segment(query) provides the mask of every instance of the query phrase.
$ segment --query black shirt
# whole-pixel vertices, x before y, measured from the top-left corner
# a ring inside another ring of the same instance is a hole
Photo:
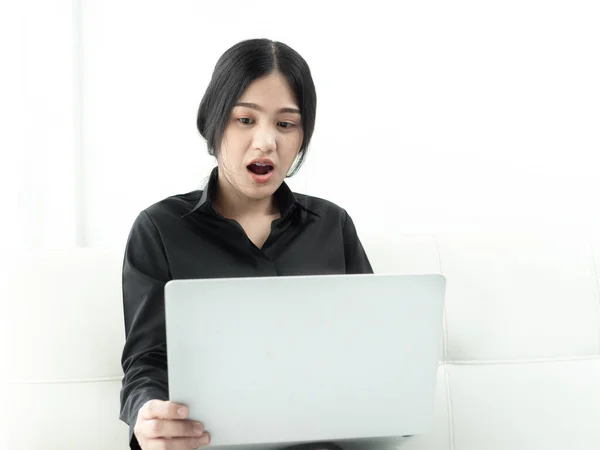
[[[140,449],[133,432],[138,411],[145,402],[152,399],[168,400],[168,388],[164,304],[164,286],[168,280],[179,279],[365,273],[372,273],[372,268],[358,237],[352,220],[345,210],[326,200],[293,193],[285,183],[274,193],[282,217],[272,222],[271,233],[261,249],[254,245],[237,222],[220,215],[213,206],[218,184],[218,173],[216,167],[212,172],[206,189],[166,198],[141,212],[135,221],[127,241],[123,269],[123,298],[126,340],[122,356],[123,377],[121,395],[121,419],[130,425],[131,449]]]

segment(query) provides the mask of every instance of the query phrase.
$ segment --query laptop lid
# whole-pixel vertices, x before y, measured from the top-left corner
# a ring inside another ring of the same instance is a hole
[[[188,405],[191,419],[202,421],[211,435],[211,447],[243,445],[253,448],[277,448],[302,442],[358,440],[362,441],[423,433],[432,426],[437,369],[442,344],[442,324],[445,278],[440,275],[362,275],[341,275],[184,280],[170,281],[165,288],[165,302],[170,400]]]

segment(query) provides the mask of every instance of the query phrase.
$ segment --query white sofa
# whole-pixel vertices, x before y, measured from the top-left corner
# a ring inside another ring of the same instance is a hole
[[[393,241],[363,236],[363,242],[378,273],[443,273],[447,278],[443,357],[439,365],[435,423],[430,433],[410,438],[400,447],[404,450],[463,450],[600,449],[600,245],[588,236],[577,233],[548,233],[544,235],[487,233],[397,236]],[[9,275],[2,289],[2,339],[9,358],[3,357],[2,410],[0,448],[14,450],[127,449],[127,427],[119,422],[120,354],[124,337],[120,288],[121,254],[89,249],[22,253],[3,268],[3,273]]]

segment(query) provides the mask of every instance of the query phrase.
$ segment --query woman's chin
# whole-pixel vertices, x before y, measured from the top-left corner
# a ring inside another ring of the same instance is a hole
[[[262,184],[260,185],[253,185],[244,189],[243,191],[244,195],[250,199],[258,201],[263,200],[269,198],[274,194],[277,189],[277,186],[271,185]]]

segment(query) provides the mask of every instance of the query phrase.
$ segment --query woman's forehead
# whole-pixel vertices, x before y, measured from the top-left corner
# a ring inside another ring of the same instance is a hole
[[[277,110],[281,108],[292,108],[299,109],[297,103],[295,94],[286,78],[278,72],[275,72],[266,76],[253,80],[239,98],[238,103],[254,104],[263,109],[267,109]]]

